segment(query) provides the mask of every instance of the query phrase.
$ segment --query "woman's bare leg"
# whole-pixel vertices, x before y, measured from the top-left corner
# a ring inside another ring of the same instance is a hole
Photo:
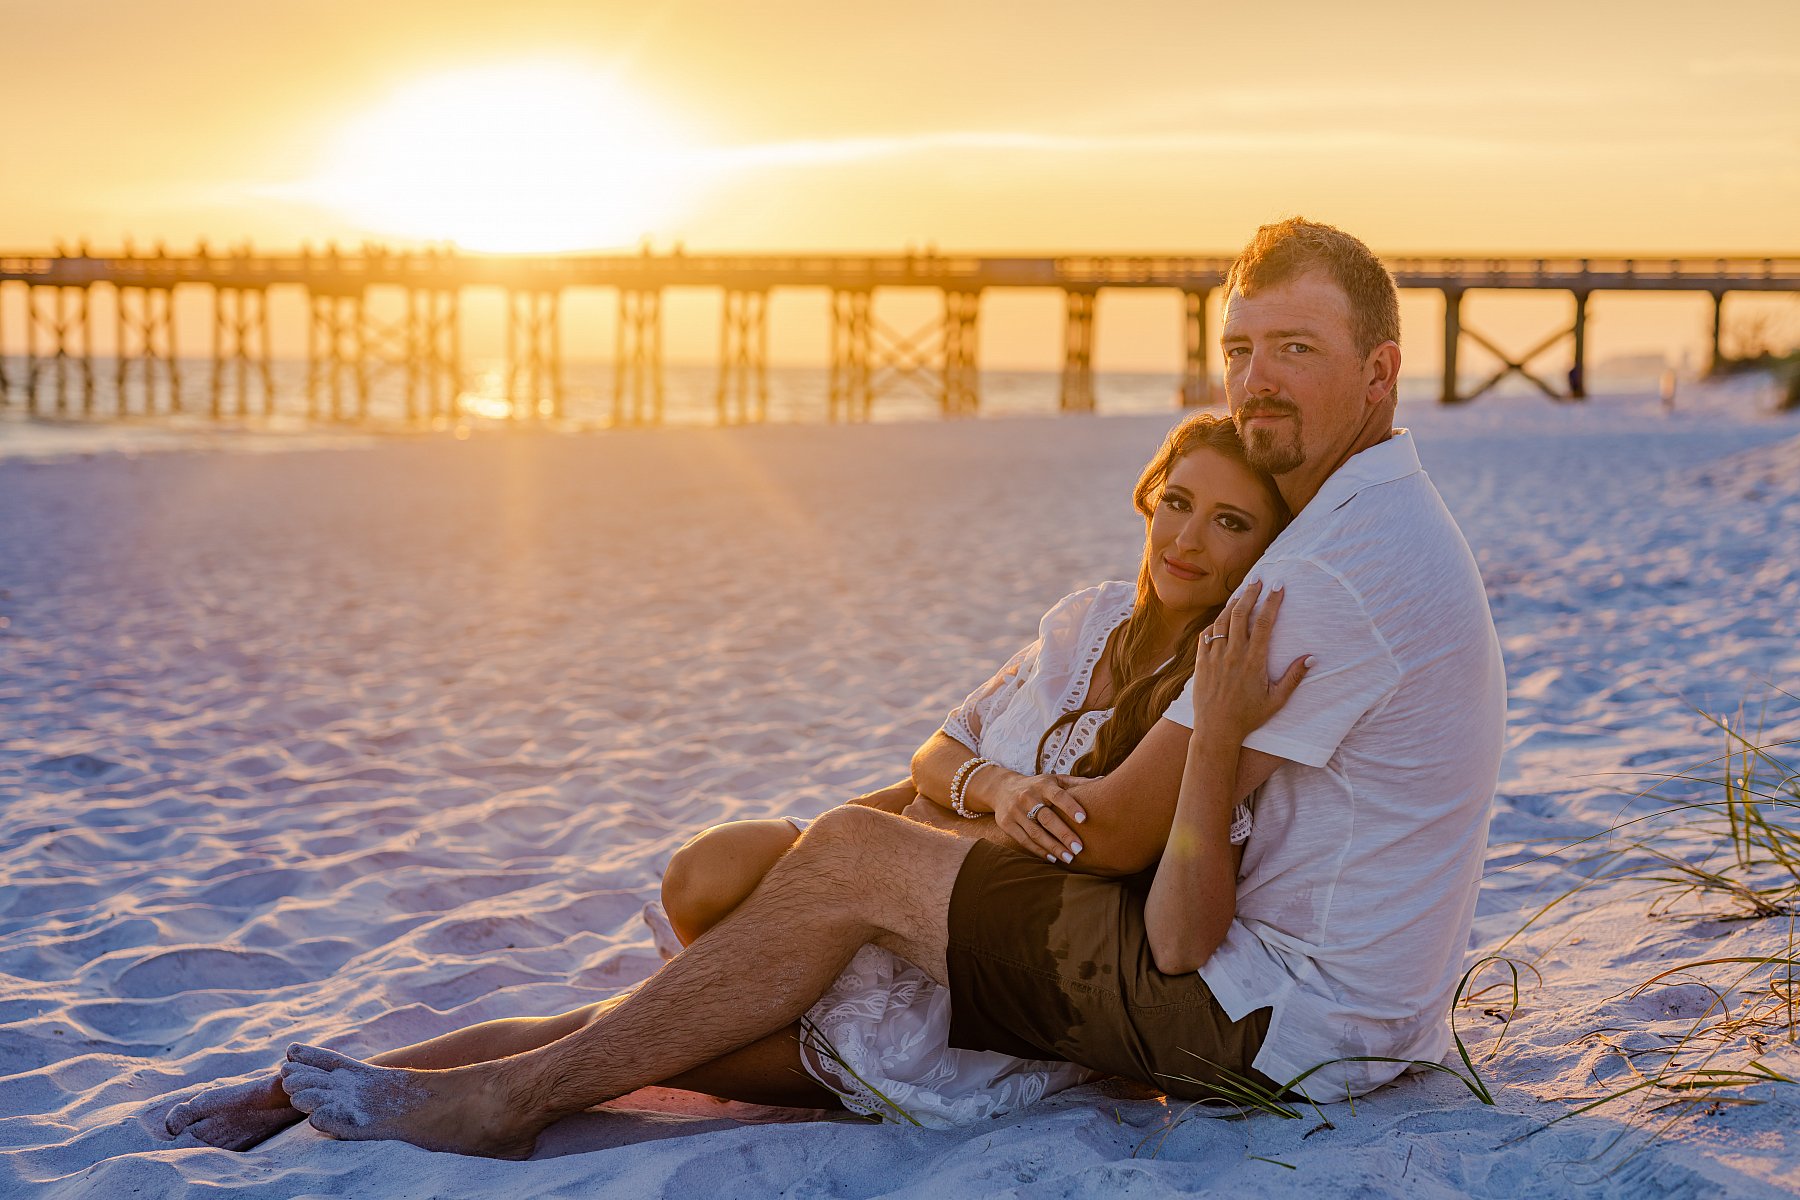
[[[710,827],[684,844],[673,857],[664,875],[661,894],[663,906],[676,933],[685,947],[714,926],[745,900],[798,837],[798,829],[784,819],[736,821]]]

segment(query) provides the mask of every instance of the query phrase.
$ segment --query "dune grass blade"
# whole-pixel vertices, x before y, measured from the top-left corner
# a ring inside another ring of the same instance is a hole
[[[899,1104],[866,1080],[850,1066],[813,1021],[803,1017],[800,1023],[802,1044],[830,1061],[863,1088],[868,1095],[873,1097],[907,1123],[915,1127],[924,1128],[923,1123],[916,1119]]]

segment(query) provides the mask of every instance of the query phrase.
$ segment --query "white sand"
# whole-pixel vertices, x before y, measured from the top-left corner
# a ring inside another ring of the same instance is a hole
[[[1697,1013],[1693,984],[1623,996],[1634,983],[1684,959],[1784,948],[1787,922],[1649,921],[1626,885],[1596,889],[1552,911],[1515,951],[1543,971],[1485,1072],[1499,1103],[1487,1108],[1447,1076],[1420,1076],[1300,1121],[1187,1119],[1164,1137],[1171,1109],[1090,1087],[976,1129],[947,1132],[807,1121],[653,1091],[553,1128],[526,1164],[467,1159],[390,1143],[335,1143],[303,1125],[243,1155],[157,1137],[165,1094],[266,1070],[294,1038],[366,1053],[490,1017],[560,1011],[643,979],[658,963],[638,911],[688,832],[726,818],[815,811],[892,777],[950,704],[1028,636],[1041,609],[1073,587],[1131,572],[1140,534],[1126,492],[1169,418],[1125,417],[404,442],[273,455],[211,452],[0,465],[0,1193],[54,1196],[301,1195],[1175,1195],[1787,1195],[1800,1181],[1800,1087],[1765,1085],[1745,1094],[1768,1102],[1668,1120],[1622,1103],[1515,1141],[1621,1075],[1603,1040],[1635,1045]],[[1513,682],[1509,744],[1474,952],[1494,947],[1572,877],[1536,854],[1608,826],[1642,773],[1694,766],[1721,744],[1682,699],[1723,710],[1799,681],[1800,427],[1727,392],[1671,418],[1636,400],[1567,408],[1520,400],[1402,411],[1484,567]],[[1461,1017],[1476,1055],[1490,1052],[1504,998],[1490,996]],[[1800,1075],[1794,1047],[1774,1041],[1763,1061]]]

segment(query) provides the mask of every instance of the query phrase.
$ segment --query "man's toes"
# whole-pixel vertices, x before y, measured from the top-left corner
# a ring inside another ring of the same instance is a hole
[[[291,1063],[296,1063],[328,1071],[336,1069],[360,1067],[364,1065],[360,1061],[324,1048],[295,1042],[288,1047],[286,1058]]]
[[[171,1109],[165,1116],[165,1128],[170,1137],[177,1137],[197,1121],[192,1109],[191,1102],[182,1102]]]

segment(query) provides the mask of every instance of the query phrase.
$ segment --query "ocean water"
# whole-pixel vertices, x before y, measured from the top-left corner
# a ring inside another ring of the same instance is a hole
[[[20,418],[46,418],[55,423],[151,416],[164,429],[211,425],[216,383],[210,358],[178,359],[173,384],[165,367],[148,373],[140,362],[128,363],[122,388],[116,359],[97,357],[91,362],[92,398],[89,402],[80,360],[41,363],[34,401],[28,397],[24,359],[13,355],[0,360],[0,439],[21,429]],[[229,366],[217,383],[217,400],[225,425],[243,429],[289,430],[357,423],[357,382],[348,370],[338,375],[335,422],[330,377],[311,380],[304,359],[277,359],[271,364],[272,396],[254,373],[243,379],[240,422],[240,376]],[[1058,413],[1061,378],[1057,370],[981,370],[977,417],[1043,416]],[[776,423],[808,423],[829,421],[829,372],[821,367],[771,366],[766,375],[766,420]],[[1102,415],[1172,412],[1179,408],[1179,376],[1172,372],[1095,372],[1095,413]],[[672,425],[720,424],[721,371],[712,364],[669,364],[663,370],[663,422]],[[509,371],[504,359],[467,359],[455,388],[452,424],[475,428],[509,421]],[[565,424],[579,429],[618,424],[614,368],[608,362],[566,362],[561,383]],[[875,374],[876,393],[868,419],[879,422],[937,419],[943,414],[934,374],[899,375],[890,370]],[[406,422],[406,378],[398,367],[377,367],[368,372],[368,423],[380,429]],[[1402,402],[1435,402],[1441,383],[1435,374],[1402,376]],[[530,419],[533,397],[543,420],[553,408],[548,383],[534,388],[521,381],[515,389],[521,398],[519,417]],[[1655,389],[1654,376],[1601,375],[1589,381],[1594,391]],[[1508,379],[1491,396],[1542,396],[1522,379]],[[1214,396],[1223,396],[1215,378]]]
[[[80,361],[40,364],[35,403],[28,402],[24,359],[10,356],[3,362],[7,387],[0,411],[53,418],[170,415],[209,417],[215,400],[212,361],[202,358],[177,360],[175,387],[161,366],[148,378],[141,363],[130,363],[121,389],[116,359],[96,357],[91,364],[93,399],[89,405]],[[1056,371],[985,370],[980,373],[979,416],[1048,415],[1058,410],[1061,379]],[[766,419],[774,423],[829,421],[829,372],[822,367],[771,367],[766,376]],[[670,424],[718,424],[721,374],[712,364],[669,364],[663,370],[663,420]],[[582,428],[614,424],[616,379],[610,362],[577,362],[565,364],[561,384],[565,421]],[[1096,410],[1102,414],[1171,411],[1178,406],[1179,377],[1173,373],[1106,373],[1095,375]],[[494,359],[466,362],[455,390],[457,420],[477,424],[507,419],[509,387],[507,363]],[[871,421],[909,421],[941,416],[938,382],[930,373],[902,377],[890,371],[877,373]],[[313,404],[328,422],[332,406],[330,378],[310,380],[304,359],[273,361],[271,415],[283,423],[306,419]],[[397,367],[381,367],[369,372],[368,420],[382,426],[405,421],[407,379]],[[239,413],[239,378],[229,366],[219,382],[219,403],[226,418]],[[337,406],[342,420],[356,417],[357,384],[346,371],[337,379]],[[517,386],[526,417],[534,397],[543,415],[552,409],[549,384]],[[261,417],[266,409],[263,384],[254,372],[243,383],[249,416]]]

